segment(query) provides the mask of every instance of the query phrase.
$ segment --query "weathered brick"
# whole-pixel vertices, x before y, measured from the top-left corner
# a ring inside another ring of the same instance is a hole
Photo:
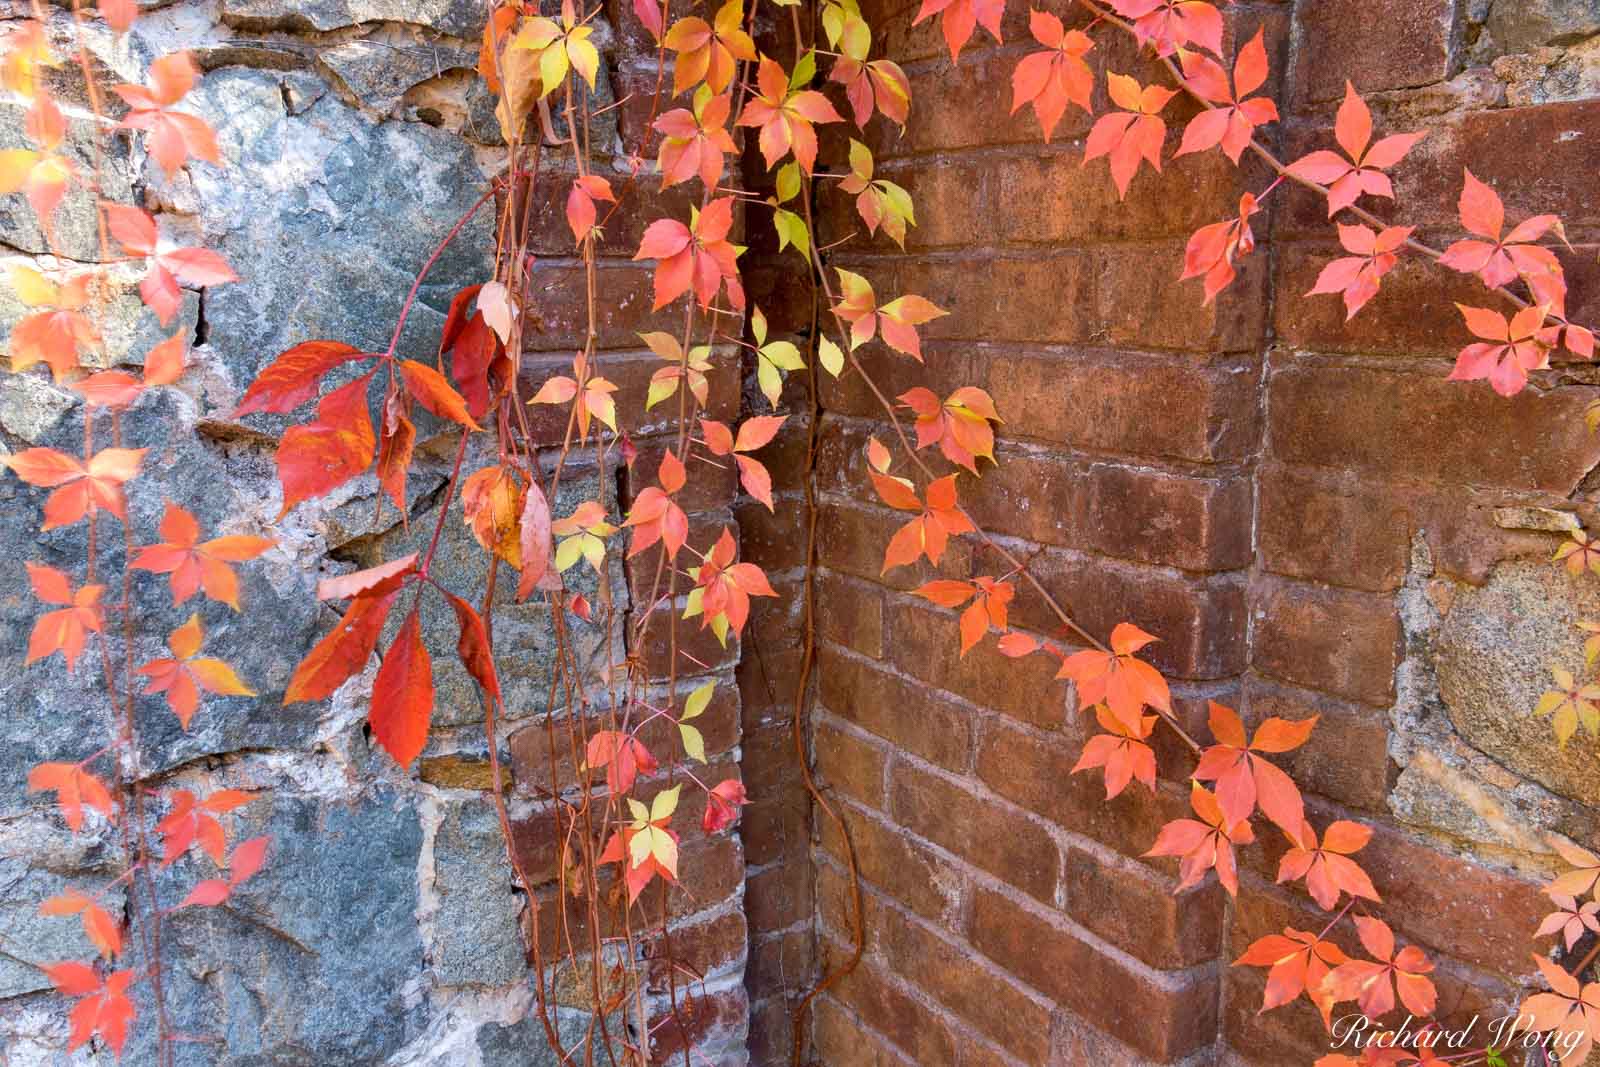
[[[713,671],[734,665],[738,661],[740,642],[730,631],[726,648],[721,644],[709,627],[700,627],[698,619],[684,620],[678,617],[682,613],[668,606],[652,611],[642,646],[637,652],[652,679],[666,679],[676,654],[676,676],[681,678]],[[676,623],[675,638],[673,631],[674,619]]]
[[[643,410],[650,376],[664,364],[650,353],[603,354],[596,360],[594,372],[618,385],[616,397],[618,429],[636,436],[676,430],[677,412],[670,404],[657,405],[650,413]],[[720,354],[713,361],[713,369],[708,373],[710,402],[704,416],[726,421],[737,415],[739,395],[737,361]],[[554,375],[572,376],[571,353],[582,341],[570,337],[558,346],[565,356],[524,360],[520,385],[522,396],[533,397],[546,379]],[[560,446],[566,433],[570,406],[541,404],[526,407],[530,433],[535,443],[544,446]],[[608,339],[614,347],[638,345],[638,341],[629,328]],[[624,283],[617,283],[630,299],[638,295]],[[653,480],[655,467],[644,471]],[[640,323],[638,328],[647,330],[653,327]],[[604,277],[615,272],[601,271]]]
[[[1220,889],[1213,883],[1175,895],[1169,880],[1156,877],[1144,866],[1105,860],[1082,848],[1070,848],[1065,857],[1066,913],[1087,929],[1159,970],[1190,967],[1216,956],[1223,928],[1223,897]]]
[[[749,1012],[748,996],[741,985],[707,993],[698,987],[681,990],[676,1012],[667,1014],[653,1025],[650,1036],[651,1064],[662,1065],[682,1062],[685,1050],[723,1031],[741,1037],[746,1029]]]
[[[647,961],[646,970],[647,987],[654,993],[667,990],[673,965],[682,965],[703,976],[744,964],[747,948],[747,929],[744,915],[736,909],[717,915],[699,918],[668,931],[664,939],[658,930],[641,938],[641,951]],[[681,971],[676,978],[682,985]]]
[[[1014,886],[1044,901],[1054,901],[1060,865],[1059,850],[1049,832],[1019,811],[989,800],[950,780],[901,762],[891,769],[891,812],[896,822],[916,834],[943,847]]]
[[[1046,550],[1031,558],[1030,571],[1061,605],[1068,609],[1075,622],[1091,633],[1108,634],[1119,622],[1132,621],[1161,639],[1142,654],[1170,677],[1182,679],[1215,679],[1235,676],[1244,665],[1245,586],[1241,575],[1217,574],[1200,577],[1060,550]],[[1011,611],[1012,624],[1045,632],[1059,632],[1062,626],[1054,611],[1028,583],[1021,583]]]
[[[817,776],[821,782],[875,809],[885,808],[885,770],[889,753],[882,745],[866,740],[853,732],[841,729],[814,712],[814,734],[812,742]]]
[[[1374,490],[1370,481],[1342,474],[1265,464],[1259,472],[1260,515],[1259,526],[1260,551],[1264,565],[1275,573],[1372,591],[1396,589],[1404,578],[1409,556],[1409,524],[1403,507],[1388,495]]]
[[[930,684],[1045,729],[1057,728],[1066,716],[1067,686],[1054,678],[1059,665],[1047,655],[1037,655],[1015,660],[1005,658],[989,642],[975,647],[964,657],[959,655],[958,621],[954,613],[936,610],[899,597],[887,609],[888,644],[897,667]],[[910,717],[920,713],[920,701],[902,710]]]
[[[1101,781],[1091,774],[1068,774],[1080,755],[1081,745],[999,720],[989,720],[981,733],[977,764],[977,776],[996,793],[1053,822],[1089,836],[1125,854],[1138,855],[1147,849],[1164,822],[1187,814],[1187,803],[1180,797],[1133,787],[1107,802]]]
[[[764,930],[782,929],[808,918],[813,912],[812,875],[807,865],[797,861],[770,866],[750,875],[745,885],[744,907],[753,928]]]
[[[1258,678],[1247,679],[1244,718],[1252,726],[1268,716],[1300,721],[1316,714],[1320,718],[1308,742],[1298,750],[1275,758],[1302,788],[1356,808],[1384,812],[1394,770],[1388,755],[1389,732],[1387,714],[1365,706],[1339,701],[1317,693],[1283,687]]]
[[[826,572],[818,575],[816,589],[818,633],[824,638],[860,654],[876,659],[884,656],[884,597],[881,590],[868,584],[852,581],[832,573]]]
[[[987,364],[987,381],[981,381],[1007,419],[1010,432],[1041,440],[1092,449],[1208,463],[1239,458],[1255,445],[1257,417],[1252,376],[1228,365],[1203,366],[1165,356],[1087,349],[1045,353],[1003,348],[982,351]]]
[[[974,947],[1079,1017],[1135,1046],[1157,1063],[1172,1063],[1210,1041],[1215,1034],[1217,979],[1207,971],[1165,975],[1127,965],[1102,952],[1047,912],[1029,907],[987,889],[977,891],[970,924]]]
[[[958,772],[970,766],[973,754],[971,713],[902,678],[890,674],[825,645],[819,649],[819,698],[822,706],[842,718],[932,762]]]
[[[816,1016],[811,1039],[822,1063],[858,1063],[865,1067],[901,1067],[908,1062],[892,1051],[875,1035],[870,1032],[831,995],[818,1000],[814,1008]]]
[[[1349,7],[1338,0],[1309,0],[1295,7],[1294,101],[1299,105],[1341,99],[1347,79],[1363,94],[1426,85],[1449,77],[1452,39],[1455,32],[1453,6],[1429,0],[1375,0],[1354,18]]]
[[[882,817],[861,809],[846,807],[843,812],[861,877],[914,913],[942,925],[949,925],[966,881],[964,874],[938,858],[927,848],[909,839],[905,832]],[[822,847],[838,863],[838,870],[846,870],[847,862],[843,839],[836,824],[824,815],[818,814],[819,837]]]
[[[1184,262],[1184,241],[1148,246],[1122,246],[1100,253],[1097,291],[1099,302],[1098,318],[1106,337],[1113,343],[1144,348],[1174,349],[1207,355],[1257,350],[1262,342],[1267,318],[1267,274],[1264,256],[1247,257],[1237,264],[1238,275],[1224,295],[1208,304],[1203,301],[1203,289],[1198,281],[1179,282]],[[1184,196],[1145,195],[1154,202],[1183,201]],[[1216,212],[1211,221],[1231,214],[1225,210]]]
[[[1449,382],[1442,373],[1421,376],[1301,361],[1275,369],[1269,382],[1270,447],[1279,460],[1328,467],[1354,467],[1421,480],[1539,490],[1568,495],[1600,457],[1600,440],[1588,434],[1580,412],[1597,391],[1582,387],[1564,387],[1545,392],[1528,389],[1511,398],[1498,397],[1485,384]]]
[[[1395,671],[1399,663],[1401,633],[1397,610],[1391,597],[1327,588],[1263,577],[1252,588],[1252,612],[1255,619],[1254,664],[1262,670],[1282,679],[1351,699],[1382,706],[1393,700]]]
[[[955,1033],[944,1013],[907,994],[889,974],[869,963],[865,963],[838,985],[838,997],[864,1021],[917,1064],[950,1064],[955,1062]]]
[[[968,947],[935,934],[931,929],[889,907],[875,914],[882,925],[883,949],[887,966],[907,982],[922,990],[1028,1065],[1042,1065],[1048,1057],[1049,1011],[1002,974],[980,964]]]

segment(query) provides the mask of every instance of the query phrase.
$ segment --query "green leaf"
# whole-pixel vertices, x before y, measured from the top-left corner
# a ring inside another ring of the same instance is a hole
[[[678,387],[678,375],[674,374],[652,378],[647,391],[645,410],[649,410],[655,405],[675,395]]]
[[[790,79],[790,90],[798,90],[808,85],[815,79],[817,67],[816,54],[814,50],[809,50],[797,62]]]
[[[649,822],[658,823],[670,818],[677,807],[682,785],[677,785],[659,792],[652,801],[649,814]]]
[[[555,554],[555,565],[558,572],[563,572],[575,565],[582,556],[581,538],[585,535],[581,534],[563,539],[558,543]]]
[[[706,762],[704,743],[702,735],[696,727],[688,724],[680,723],[679,728],[684,751],[689,758],[702,763]]]
[[[776,187],[778,202],[783,203],[795,197],[801,191],[801,173],[797,163],[790,161],[780,168],[777,176]]]
[[[873,172],[874,163],[871,151],[862,143],[852,138],[850,142],[849,159],[852,172],[864,179],[871,179]]]
[[[634,798],[630,797],[626,799],[631,814],[637,826],[642,826],[648,823],[649,819],[649,811],[642,803]]]
[[[758,384],[763,394],[767,397],[773,408],[777,409],[783,386],[783,380],[779,371],[769,360],[763,357],[758,360]]]
[[[758,306],[752,309],[751,320],[752,332],[758,347],[764,344],[768,333],[768,325],[767,318]]]
[[[775,341],[760,347],[760,354],[781,369],[789,371],[804,369],[805,363],[796,346],[790,341]]]
[[[775,210],[774,224],[779,240],[779,251],[792,244],[803,257],[809,259],[810,250],[808,230],[802,218],[794,213],[780,208]]]
[[[842,372],[844,364],[844,354],[837,344],[827,337],[822,337],[819,341],[819,359],[823,367],[833,376],[837,378]]]
[[[697,717],[705,711],[712,697],[717,683],[713,680],[706,682],[694,690],[687,699],[680,720],[689,720]]]

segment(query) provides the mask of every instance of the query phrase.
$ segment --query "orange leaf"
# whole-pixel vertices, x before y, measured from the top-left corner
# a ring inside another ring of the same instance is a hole
[[[402,625],[398,635],[383,659],[376,677],[369,709],[369,722],[375,740],[402,766],[407,766],[420,754],[427,740],[434,700],[431,661],[421,639],[419,611],[414,607]]]

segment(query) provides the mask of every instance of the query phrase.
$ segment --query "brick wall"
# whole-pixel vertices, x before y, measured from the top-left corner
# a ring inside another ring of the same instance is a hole
[[[1080,167],[1088,119],[1074,111],[1046,147],[1029,112],[1010,116],[1009,70],[1026,50],[1026,5],[1010,4],[1005,46],[979,34],[954,72],[934,21],[912,30],[902,6],[872,2],[868,13],[911,78],[916,102],[906,136],[873,139],[879,172],[912,191],[919,221],[901,255],[891,244],[854,241],[834,262],[868,275],[882,294],[918,291],[952,313],[925,328],[925,368],[872,348],[869,365],[891,396],[914,384],[986,387],[1004,417],[997,466],[966,486],[964,500],[1094,632],[1128,618],[1162,637],[1153,654],[1199,732],[1208,697],[1239,706],[1246,717],[1322,715],[1314,740],[1292,761],[1317,819],[1352,816],[1378,828],[1365,856],[1397,931],[1438,958],[1442,1009],[1453,1018],[1515,1001],[1541,910],[1539,829],[1596,840],[1592,789],[1565,788],[1538,769],[1556,757],[1547,726],[1515,743],[1471,730],[1470,696],[1440,692],[1440,663],[1487,616],[1462,614],[1522,561],[1549,557],[1553,511],[1589,513],[1586,476],[1600,453],[1578,414],[1595,393],[1581,369],[1554,371],[1513,401],[1444,379],[1464,332],[1450,300],[1472,290],[1436,270],[1403,263],[1368,310],[1348,326],[1337,298],[1302,298],[1336,245],[1321,204],[1292,190],[1272,195],[1262,245],[1215,308],[1202,308],[1198,283],[1177,283],[1186,237],[1268,183],[1254,166],[1237,172],[1215,153],[1168,162],[1164,176],[1143,172],[1121,204],[1102,164]],[[1309,1063],[1328,1048],[1315,1012],[1305,1004],[1258,1016],[1263,973],[1229,965],[1254,937],[1316,921],[1303,898],[1274,888],[1278,844],[1249,850],[1236,903],[1211,884],[1174,896],[1175,862],[1140,859],[1160,824],[1185,810],[1183,752],[1161,749],[1165,786],[1104,802],[1098,775],[1068,775],[1088,731],[1043,657],[1011,662],[982,647],[958,661],[955,615],[908,594],[935,573],[925,564],[880,575],[883,548],[899,520],[869,492],[862,445],[887,431],[871,395],[849,376],[824,388],[814,478],[818,496],[817,665],[810,737],[817,774],[848,817],[863,884],[868,949],[857,972],[815,1004],[813,1054],[823,1065]],[[1550,210],[1567,218],[1573,317],[1595,320],[1592,179],[1600,151],[1600,102],[1518,72],[1557,69],[1572,30],[1527,28],[1549,4],[1304,0],[1231,5],[1228,50],[1265,26],[1284,123],[1270,131],[1291,159],[1325,134],[1347,77],[1372,99],[1380,128],[1430,131],[1396,179],[1403,220],[1450,240],[1463,163],[1502,192],[1511,220]],[[786,829],[748,890],[755,939],[775,957],[804,961],[793,920],[813,894],[820,961],[836,964],[848,953],[849,906],[841,837],[814,815],[813,888],[800,886],[793,820],[804,809],[792,780],[765,798],[764,825]],[[769,650],[744,664],[746,763],[792,687],[794,617],[756,631]],[[775,532],[764,514],[745,529],[773,565],[798,573],[801,520]],[[794,972],[771,973],[753,949],[758,1033],[779,1019]],[[943,575],[999,574],[1003,563],[968,541],[952,544]],[[1111,69],[1156,77],[1114,34],[1099,35]],[[1048,635],[1052,620],[1037,598],[1019,591],[1012,622]],[[751,717],[755,676],[780,695],[771,720]],[[787,1062],[787,1030],[756,1052],[755,1063]],[[797,511],[803,450],[796,448],[785,502]],[[852,219],[833,210],[824,242],[850,231]],[[1544,673],[1539,659],[1523,654],[1516,677]]]

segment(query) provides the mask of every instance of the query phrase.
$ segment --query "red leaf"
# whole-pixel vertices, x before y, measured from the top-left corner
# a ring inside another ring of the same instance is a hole
[[[487,629],[477,611],[467,601],[446,592],[446,597],[456,615],[459,631],[457,651],[463,665],[479,685],[497,702],[502,696]]]
[[[412,360],[405,360],[400,363],[400,370],[408,392],[425,408],[436,416],[456,422],[474,431],[482,428],[473,418],[468,410],[466,401],[440,373],[432,368]]]
[[[324,601],[346,599],[364,593],[393,578],[415,572],[416,552],[403,557],[349,574],[319,580],[317,587],[317,598]]]
[[[373,594],[356,597],[336,627],[319,642],[299,664],[285,692],[284,703],[325,699],[347,680],[363,670],[379,639],[388,610],[398,590],[389,589]]]
[[[259,373],[247,390],[235,412],[235,417],[259,411],[278,413],[288,412],[316,394],[321,377],[332,368],[365,355],[359,349],[338,341],[314,340],[296,345],[285,351]]]
[[[431,661],[421,639],[419,611],[413,607],[383,660],[375,680],[369,711],[369,722],[375,740],[402,766],[407,766],[419,756],[426,743],[434,700]]]
[[[375,458],[377,444],[367,407],[368,373],[323,398],[318,407],[318,417],[312,424],[292,427],[285,432],[276,456],[284,503],[280,517],[302,501],[328,493],[366,471]]]
[[[550,508],[544,493],[536,482],[530,482],[526,489],[520,521],[520,555],[522,566],[516,596],[518,601],[525,600],[545,577],[550,568],[552,545]]]

